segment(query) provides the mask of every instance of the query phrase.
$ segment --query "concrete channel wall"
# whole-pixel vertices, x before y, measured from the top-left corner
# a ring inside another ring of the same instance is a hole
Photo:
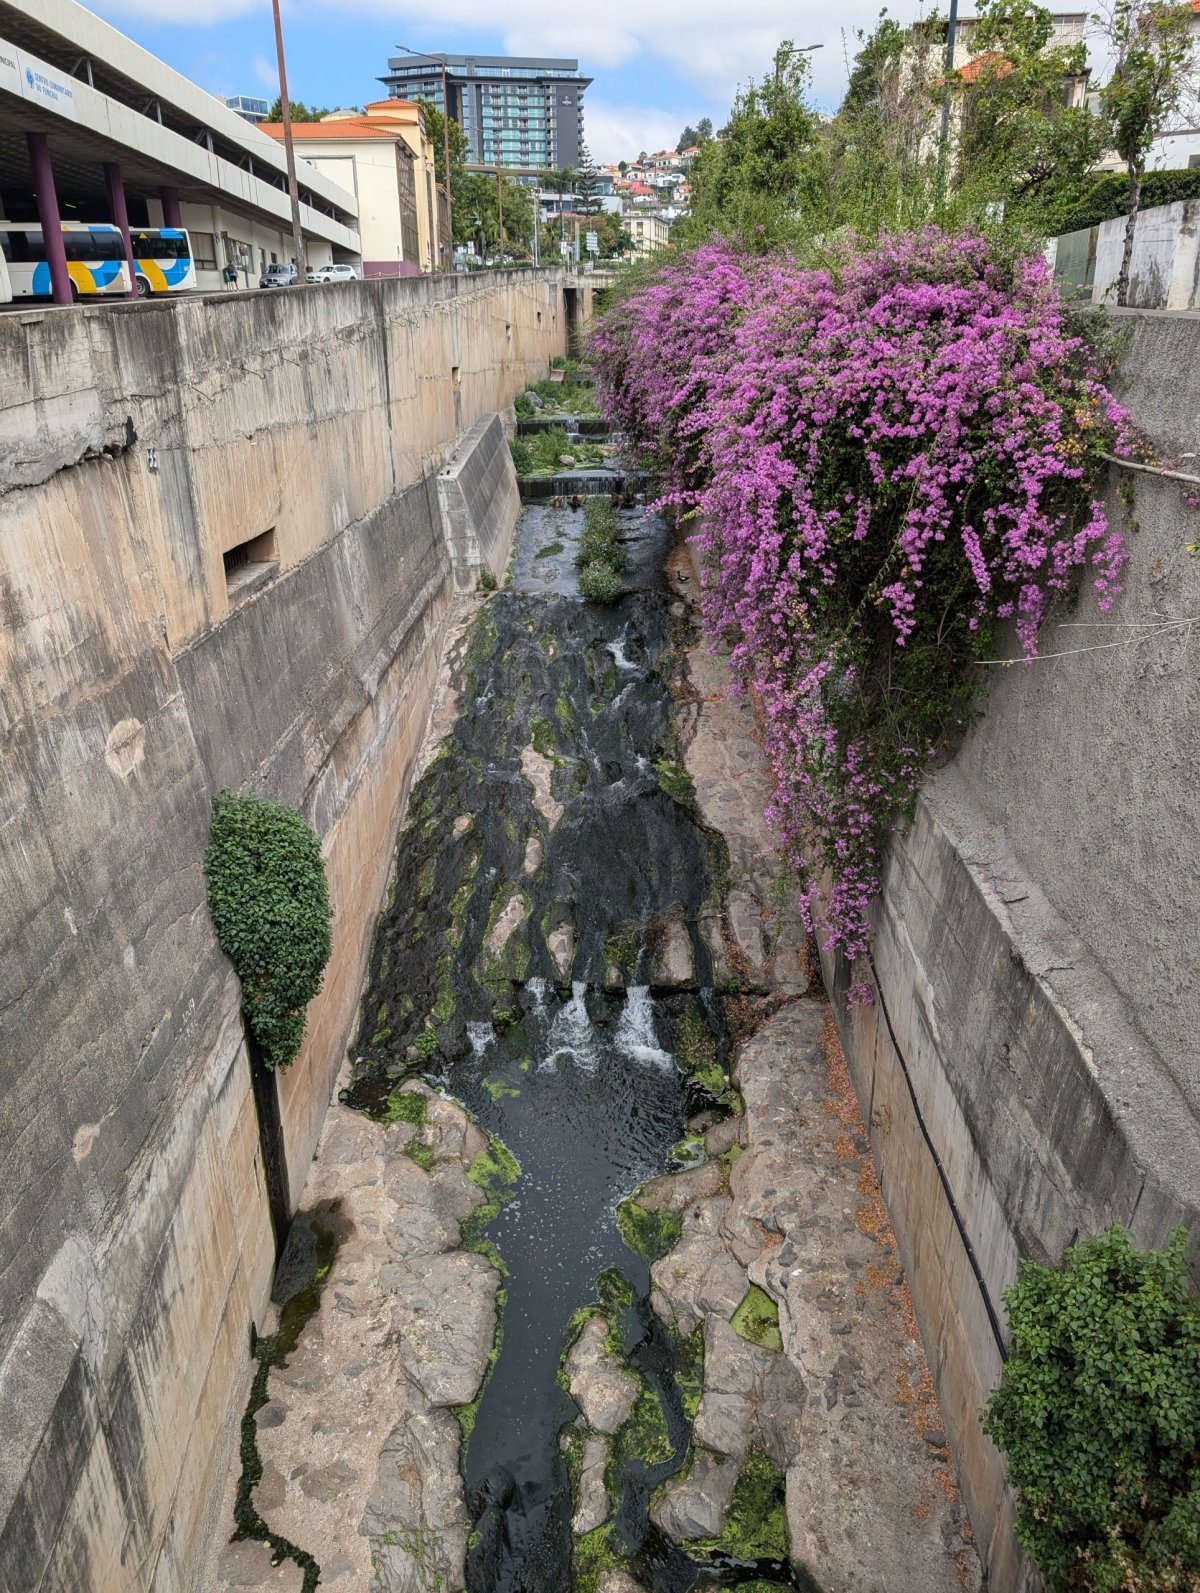
[[[982,1434],[977,1414],[1000,1377],[1006,1330],[1002,1298],[1022,1256],[1055,1263],[1074,1239],[1121,1221],[1146,1245],[1159,1244],[1180,1223],[1200,1238],[1200,975],[1197,970],[1195,789],[1200,760],[1200,561],[1185,550],[1200,528],[1180,482],[1113,468],[1108,511],[1131,545],[1123,596],[1102,616],[1087,595],[1046,632],[1041,661],[989,670],[987,708],[955,759],[928,784],[909,832],[892,845],[875,925],[876,1004],[845,1009],[846,970],[826,956],[826,974],[906,1267],[968,1508],[994,1593],[1040,1587],[1016,1546],[1002,1459]],[[1125,317],[1124,395],[1149,435],[1168,456],[1200,451],[1200,320],[1132,313]]]
[[[213,794],[223,787],[255,790],[296,804],[321,835],[335,914],[334,951],[299,1060],[278,1083],[290,1189],[301,1190],[354,1017],[367,943],[390,863],[391,843],[438,667],[442,621],[454,591],[484,566],[502,573],[515,520],[515,486],[497,414],[566,347],[567,318],[559,274],[514,272],[477,279],[417,279],[0,317],[0,899],[0,991],[5,1079],[0,1099],[0,1413],[0,1585],[7,1593],[190,1588],[213,1522],[211,1501],[226,1473],[249,1380],[248,1336],[267,1306],[275,1253],[235,977],[213,938],[201,872]],[[449,464],[467,482],[451,525],[439,476]]]

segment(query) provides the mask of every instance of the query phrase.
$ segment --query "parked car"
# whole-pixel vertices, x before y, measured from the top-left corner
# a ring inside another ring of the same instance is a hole
[[[296,266],[291,263],[272,263],[260,278],[260,288],[271,288],[298,285],[298,272]]]
[[[314,284],[353,280],[357,280],[359,276],[358,270],[350,264],[330,264],[308,271],[306,279],[308,283]]]

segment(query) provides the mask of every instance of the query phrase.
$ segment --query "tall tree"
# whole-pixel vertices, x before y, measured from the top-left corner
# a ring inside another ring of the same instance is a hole
[[[696,136],[693,142],[699,144],[707,142],[713,137],[713,125],[710,118],[704,116],[697,125]]]
[[[1147,8],[1142,0],[1117,0],[1100,21],[1117,63],[1110,78],[1100,91],[1100,102],[1113,148],[1125,164],[1128,181],[1129,200],[1122,261],[1117,283],[1117,304],[1124,307],[1128,300],[1130,270],[1143,175],[1151,147],[1188,100],[1194,100],[1198,50],[1192,30],[1194,12],[1190,0],[1153,0]]]
[[[474,231],[470,218],[459,214],[459,197],[464,191],[466,179],[465,163],[468,147],[466,135],[460,125],[451,117],[449,124],[450,166],[454,243],[466,243],[474,237]],[[442,112],[428,101],[418,100],[422,112],[427,134],[433,146],[436,183],[445,186],[445,144]]]
[[[752,81],[738,94],[723,140],[703,145],[691,171],[692,215],[680,229],[683,241],[696,241],[719,230],[750,247],[764,250],[810,229],[816,221],[820,202],[822,157],[818,144],[819,120],[807,100],[809,66],[807,57],[786,40],[775,53],[773,71],[759,83]]]
[[[697,145],[700,141],[700,136],[697,129],[688,124],[681,134],[676,147],[676,153],[681,153],[686,149]]]
[[[977,52],[970,66],[953,75],[952,88],[961,95],[961,117],[954,184],[960,208],[970,220],[1002,215],[1007,229],[1034,239],[1053,234],[1106,147],[1103,125],[1083,102],[1088,63],[1085,43],[1055,45],[1053,15],[1035,0],[981,0],[973,45]]]
[[[289,100],[290,121],[306,123],[316,122],[331,113],[328,107],[307,106],[304,102]],[[277,95],[269,110],[267,118],[268,122],[275,123],[282,121],[282,97]]]
[[[592,217],[600,212],[601,206],[598,191],[598,174],[586,144],[581,146],[579,163],[574,172],[575,212],[581,216]]]

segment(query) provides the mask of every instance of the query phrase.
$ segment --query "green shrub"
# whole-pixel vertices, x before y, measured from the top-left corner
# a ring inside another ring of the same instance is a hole
[[[1065,216],[1059,230],[1063,233],[1084,229],[1127,214],[1129,203],[1128,178],[1122,173],[1109,173],[1096,176],[1089,184],[1087,190]],[[1181,170],[1153,171],[1144,173],[1139,208],[1145,210],[1177,201],[1200,198],[1200,167]]]
[[[983,1415],[984,1428],[1007,1456],[1008,1480],[1020,1492],[1017,1538],[1041,1567],[1051,1591],[1191,1593],[1200,1585],[1200,1305],[1190,1284],[1186,1233],[1178,1229],[1163,1250],[1140,1252],[1117,1226],[1098,1238],[1082,1240],[1068,1251],[1061,1269],[1025,1262],[1005,1298],[1013,1338],[1002,1381]]]
[[[528,392],[524,392],[516,397],[514,401],[514,410],[516,415],[521,418],[531,418],[535,413],[535,407]]]
[[[509,440],[509,447],[515,471],[518,476],[530,475],[533,467],[533,456],[528,442],[523,437]]]
[[[578,586],[580,593],[587,601],[604,604],[615,602],[621,594],[623,584],[619,573],[606,563],[596,562],[586,565],[580,572],[578,578]]]
[[[295,1059],[303,1036],[308,1002],[317,994],[331,948],[331,916],[320,844],[310,826],[292,807],[254,795],[223,791],[215,798],[209,843],[204,862],[209,907],[219,943],[233,963],[242,984],[242,1008],[265,1065],[283,1070]]]
[[[570,445],[565,428],[556,426],[538,433],[531,441],[531,451],[535,469],[551,474],[559,468],[562,455],[570,453]]]

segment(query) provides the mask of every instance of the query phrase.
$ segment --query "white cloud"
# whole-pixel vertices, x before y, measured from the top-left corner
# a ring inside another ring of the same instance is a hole
[[[279,82],[277,64],[268,60],[263,55],[254,55],[251,65],[253,74],[260,86],[267,90],[273,95],[277,95]]]
[[[675,147],[682,126],[677,114],[640,106],[612,104],[589,94],[586,99],[586,134],[589,151],[597,164],[613,164],[623,159],[631,161],[644,149],[649,151]]]

